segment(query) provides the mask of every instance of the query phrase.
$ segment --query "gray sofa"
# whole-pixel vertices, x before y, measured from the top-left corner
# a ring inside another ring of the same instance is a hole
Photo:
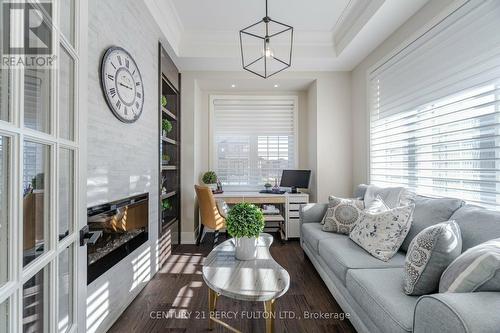
[[[485,241],[500,237],[500,213],[465,204],[461,200],[449,198],[432,198],[417,196],[412,227],[400,251],[387,263],[373,257],[346,236],[322,231],[320,223],[327,209],[327,204],[309,204],[302,207],[300,212],[301,228],[301,246],[315,267],[336,300],[345,312],[350,314],[350,321],[358,332],[454,332],[500,332],[500,292],[453,293],[435,294],[418,297],[405,295],[402,288],[402,282],[405,253],[412,238],[420,231],[430,225],[451,219],[455,220],[460,226],[463,240],[463,251]],[[364,187],[359,187],[356,194],[362,197],[364,193]]]

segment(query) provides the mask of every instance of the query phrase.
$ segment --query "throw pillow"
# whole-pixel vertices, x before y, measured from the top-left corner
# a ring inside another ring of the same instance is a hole
[[[373,185],[368,185],[365,192],[364,197],[365,206],[369,206],[378,196],[386,203],[388,207],[393,208],[404,206],[412,204],[416,196],[416,194],[403,187],[388,187],[384,188]]]
[[[354,226],[362,218],[362,210],[364,207],[363,201],[356,199],[346,199],[329,196],[329,202],[327,211],[323,219],[322,224],[322,231],[346,234],[349,234]]]
[[[406,206],[398,207],[384,212],[372,214],[370,213],[365,213],[363,219],[355,225],[349,236],[356,243],[372,255],[380,260],[387,261],[397,252],[408,232],[411,225],[412,215],[414,208],[414,204]]]
[[[461,233],[458,224],[454,221],[447,221],[426,228],[419,233],[412,241],[406,256],[403,282],[404,292],[409,295],[423,295],[433,293],[438,290],[440,277],[449,264],[461,254],[462,246]]]
[[[391,210],[390,209],[380,196],[377,196],[375,200],[371,202],[369,206],[365,207],[365,208],[364,212],[367,213],[373,213],[371,214],[383,212],[389,210]]]
[[[482,291],[491,291],[500,292],[500,238],[482,243],[469,249],[463,253],[451,263],[441,276],[439,287],[439,292],[453,292],[460,293]]]

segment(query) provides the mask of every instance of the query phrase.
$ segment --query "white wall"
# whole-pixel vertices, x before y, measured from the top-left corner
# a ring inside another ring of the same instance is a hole
[[[453,2],[453,0],[441,0],[437,1],[430,1],[380,45],[355,68],[352,72],[351,93],[352,121],[353,165],[353,186],[368,181],[368,130],[369,132],[368,121],[367,89],[367,73],[369,69],[380,61],[386,56],[412,37],[430,21]]]
[[[350,126],[351,122],[350,110],[350,74],[343,72],[283,72],[279,80],[307,80],[311,85],[295,91],[263,91],[259,90],[247,91],[211,89],[207,82],[231,78],[235,80],[243,77],[248,79],[248,74],[240,72],[183,72],[182,77],[182,147],[181,161],[183,173],[181,177],[182,199],[182,243],[194,243],[194,233],[198,225],[195,195],[193,185],[199,183],[202,173],[209,169],[209,94],[295,95],[299,96],[299,155],[298,160],[300,168],[307,168],[313,171],[310,191],[312,200],[326,201],[328,194],[349,195],[352,187],[351,178]],[[317,176],[321,178],[321,183],[316,183]]]
[[[135,297],[157,270],[158,210],[158,176],[159,168],[158,145],[158,41],[165,38],[141,0],[89,0],[88,95],[88,114],[87,143],[88,207],[145,192],[149,192],[149,241],[143,245],[88,286],[87,293],[87,330],[91,332],[105,332]],[[99,78],[100,60],[105,50],[112,45],[120,46],[129,51],[136,61],[144,82],[144,106],[142,115],[137,122],[130,124],[122,123],[115,117],[107,106],[101,90]]]

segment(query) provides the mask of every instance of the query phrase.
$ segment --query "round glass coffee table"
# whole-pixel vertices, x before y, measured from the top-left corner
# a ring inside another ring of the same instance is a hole
[[[242,261],[235,259],[235,248],[233,239],[227,240],[214,248],[207,257],[203,265],[203,278],[209,289],[208,299],[209,311],[209,329],[213,329],[213,321],[235,332],[240,332],[224,322],[213,316],[216,307],[217,297],[221,295],[238,300],[251,301],[260,301],[264,303],[264,317],[266,321],[266,332],[273,332],[275,315],[274,304],[275,300],[287,292],[290,284],[290,277],[287,271],[272,258],[269,249],[273,241],[273,237],[263,232],[258,239],[257,256],[254,260]]]

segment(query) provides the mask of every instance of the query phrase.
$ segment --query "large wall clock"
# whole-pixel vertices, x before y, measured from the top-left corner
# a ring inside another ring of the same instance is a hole
[[[133,123],[140,117],[143,109],[144,97],[144,88],[141,75],[136,63],[130,54],[124,49],[120,47],[110,47],[105,53],[102,59],[101,66],[101,86],[107,103],[111,110],[118,119],[126,123]]]

